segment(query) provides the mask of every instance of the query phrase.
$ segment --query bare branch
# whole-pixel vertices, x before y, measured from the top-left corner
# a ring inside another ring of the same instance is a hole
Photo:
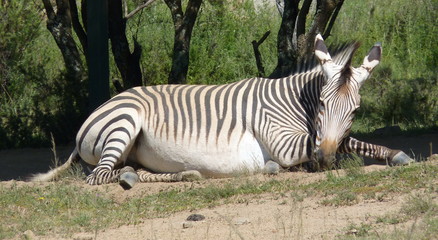
[[[141,5],[140,5],[135,9],[125,16],[125,19],[129,19],[130,18],[137,13],[143,9],[149,6],[157,0],[148,0],[145,2]]]
[[[128,7],[128,5],[127,0],[123,0],[123,2],[124,14],[123,14],[125,17],[125,19],[128,14],[128,10],[129,12]]]
[[[81,24],[79,20],[78,13],[78,9],[75,0],[69,0],[70,4],[70,9],[72,21],[72,26],[78,37],[82,46],[83,51],[85,56],[88,56],[87,52],[87,36],[84,29]]]
[[[284,10],[284,0],[276,0],[276,5],[279,12],[280,16],[283,16]]]
[[[254,53],[255,55],[257,68],[259,73],[259,77],[261,77],[265,76],[265,73],[263,65],[261,58],[261,53],[260,55],[259,47],[266,39],[270,34],[270,31],[267,31],[262,37],[259,41],[253,40],[252,42]]]
[[[174,40],[173,54],[172,61],[172,67],[169,76],[168,83],[174,84],[178,84],[185,83],[188,70],[189,62],[190,43],[192,32],[200,7],[202,3],[202,0],[190,0],[187,5],[185,13],[183,12],[182,7],[181,0],[164,0],[169,9],[171,13],[175,31]]]
[[[312,24],[305,37],[302,38],[302,43],[299,56],[305,56],[313,51],[313,40],[318,33],[323,32],[327,25],[331,16],[336,7],[336,0],[318,0],[315,14],[313,20]]]
[[[329,23],[328,26],[324,32],[323,37],[325,39],[326,39],[330,36],[331,30],[332,29],[337,17],[340,10],[344,2],[344,0],[340,0],[337,5],[332,15]]]
[[[312,0],[305,0],[300,10],[297,18],[296,35],[297,39],[298,39],[300,35],[305,34],[306,18],[309,12],[310,7],[312,2]]]
[[[48,19],[53,19],[55,16],[54,10],[52,5],[50,1],[51,0],[42,0],[44,5],[44,9],[45,8]]]

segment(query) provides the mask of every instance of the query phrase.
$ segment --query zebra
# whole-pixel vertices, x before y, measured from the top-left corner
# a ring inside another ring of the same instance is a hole
[[[409,164],[413,160],[402,151],[360,141],[349,136],[355,112],[360,106],[359,90],[381,59],[382,48],[380,44],[374,45],[359,68],[351,67],[351,59],[360,44],[353,44],[338,61],[333,61],[320,34],[315,37],[314,55],[319,62],[319,67],[279,79],[253,78],[222,85],[163,85],[132,88],[115,96],[95,110],[83,124],[76,137],[76,146],[66,163],[46,173],[34,175],[33,181],[46,181],[53,180],[73,163],[81,159],[95,167],[85,180],[89,184],[103,184],[119,181],[125,188],[131,188],[136,182],[173,181],[182,181],[206,177],[216,178],[233,176],[238,173],[253,173],[271,169],[288,168],[306,162],[312,162],[328,167],[334,160],[336,153],[355,153],[397,165]],[[127,162],[135,162],[141,166],[139,170],[123,165]]]

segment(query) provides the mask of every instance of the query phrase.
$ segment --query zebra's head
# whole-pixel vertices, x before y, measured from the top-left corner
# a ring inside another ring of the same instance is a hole
[[[369,77],[373,69],[380,61],[382,48],[379,43],[372,47],[368,55],[364,58],[363,63],[360,67],[356,68],[351,66],[351,61],[355,51],[359,47],[358,43],[353,49],[342,64],[337,64],[333,61],[321,36],[318,34],[315,40],[315,55],[322,67],[325,78],[325,83],[320,94],[319,109],[315,124],[316,124],[316,136],[314,154],[314,159],[323,167],[330,166],[334,160],[336,152],[345,137],[347,137],[350,131],[355,112],[359,108],[360,102],[360,97],[359,90],[362,85]]]

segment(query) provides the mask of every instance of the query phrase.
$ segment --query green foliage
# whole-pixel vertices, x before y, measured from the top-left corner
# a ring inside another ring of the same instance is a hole
[[[331,40],[336,42],[350,40],[357,40],[363,43],[357,54],[356,64],[360,64],[370,47],[376,42],[381,42],[383,47],[382,63],[361,90],[362,98],[361,108],[358,114],[359,121],[353,129],[361,131],[368,126],[381,126],[399,124],[408,128],[431,127],[438,125],[438,72],[437,68],[438,62],[438,44],[437,35],[438,3],[433,0],[421,0],[415,2],[415,7],[412,6],[412,1],[406,0],[396,1],[349,1],[345,2],[335,25]]]
[[[434,0],[419,0],[412,8],[412,0],[395,1],[345,1],[328,42],[335,43],[356,40],[363,42],[355,60],[358,65],[369,48],[377,41],[381,41],[384,49],[382,63],[361,90],[362,104],[353,128],[354,132],[367,132],[386,125],[398,124],[404,129],[437,127],[438,123],[438,66],[437,18],[438,3]],[[61,144],[72,141],[76,132],[87,113],[85,98],[82,103],[74,96],[87,96],[80,91],[86,90],[86,81],[80,86],[72,86],[65,74],[65,70],[61,53],[46,27],[46,19],[41,2],[2,1],[0,8],[0,149],[15,147],[50,145],[50,133]],[[188,81],[192,84],[219,84],[231,82],[258,75],[251,41],[260,39],[268,29],[272,33],[260,47],[266,74],[273,72],[277,59],[276,39],[281,19],[275,7],[254,8],[251,0],[247,0],[242,3],[235,1],[203,1],[192,35]],[[127,34],[133,48],[133,38],[137,39],[142,47],[141,65],[145,85],[166,84],[171,65],[174,30],[169,10],[163,2],[157,2],[150,7],[142,10],[127,21]],[[111,79],[121,79],[112,57],[110,56]],[[134,9],[140,1],[127,1],[130,9]]]
[[[216,5],[205,2],[200,16],[195,27],[191,51],[191,63],[189,71],[190,82],[200,84],[220,84],[234,82],[241,79],[257,76],[257,71],[254,54],[251,42],[260,39],[266,31],[271,30],[272,34],[260,47],[266,71],[268,74],[274,69],[276,62],[276,33],[279,26],[279,15],[275,9],[267,8],[256,11],[252,2],[247,0],[242,4],[234,3],[229,3],[229,5],[216,3]]]
[[[84,86],[73,86],[66,76],[61,54],[45,25],[42,3],[36,2],[7,1],[4,5],[0,5],[0,65],[0,69],[2,73],[0,79],[0,149],[29,146],[48,146],[50,142],[50,136],[52,132],[58,142],[64,143],[72,140],[87,111],[84,107],[86,99],[82,102],[75,101],[76,97]]]
[[[204,1],[201,7],[192,35],[190,53],[190,62],[188,76],[188,84],[220,84],[233,82],[245,78],[256,76],[257,70],[251,42],[260,39],[266,31],[271,30],[272,34],[260,47],[267,74],[274,69],[276,62],[276,33],[279,27],[280,19],[277,9],[267,8],[256,11],[251,0],[247,0],[243,3]],[[144,13],[138,14],[128,21],[128,32],[131,37],[135,37],[143,47],[143,52],[141,62],[145,82],[150,85],[166,83],[171,66],[171,62],[174,32],[173,24],[168,7],[164,4],[157,4]]]

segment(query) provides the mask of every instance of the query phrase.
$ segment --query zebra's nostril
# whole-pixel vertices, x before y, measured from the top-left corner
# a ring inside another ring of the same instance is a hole
[[[320,169],[330,169],[332,166],[334,162],[335,158],[335,154],[333,153],[327,153],[322,149],[318,149],[314,154],[314,160],[317,162]]]
[[[324,154],[322,150],[320,149],[316,151],[315,156],[316,159],[315,160],[320,163],[322,163],[324,160]]]

